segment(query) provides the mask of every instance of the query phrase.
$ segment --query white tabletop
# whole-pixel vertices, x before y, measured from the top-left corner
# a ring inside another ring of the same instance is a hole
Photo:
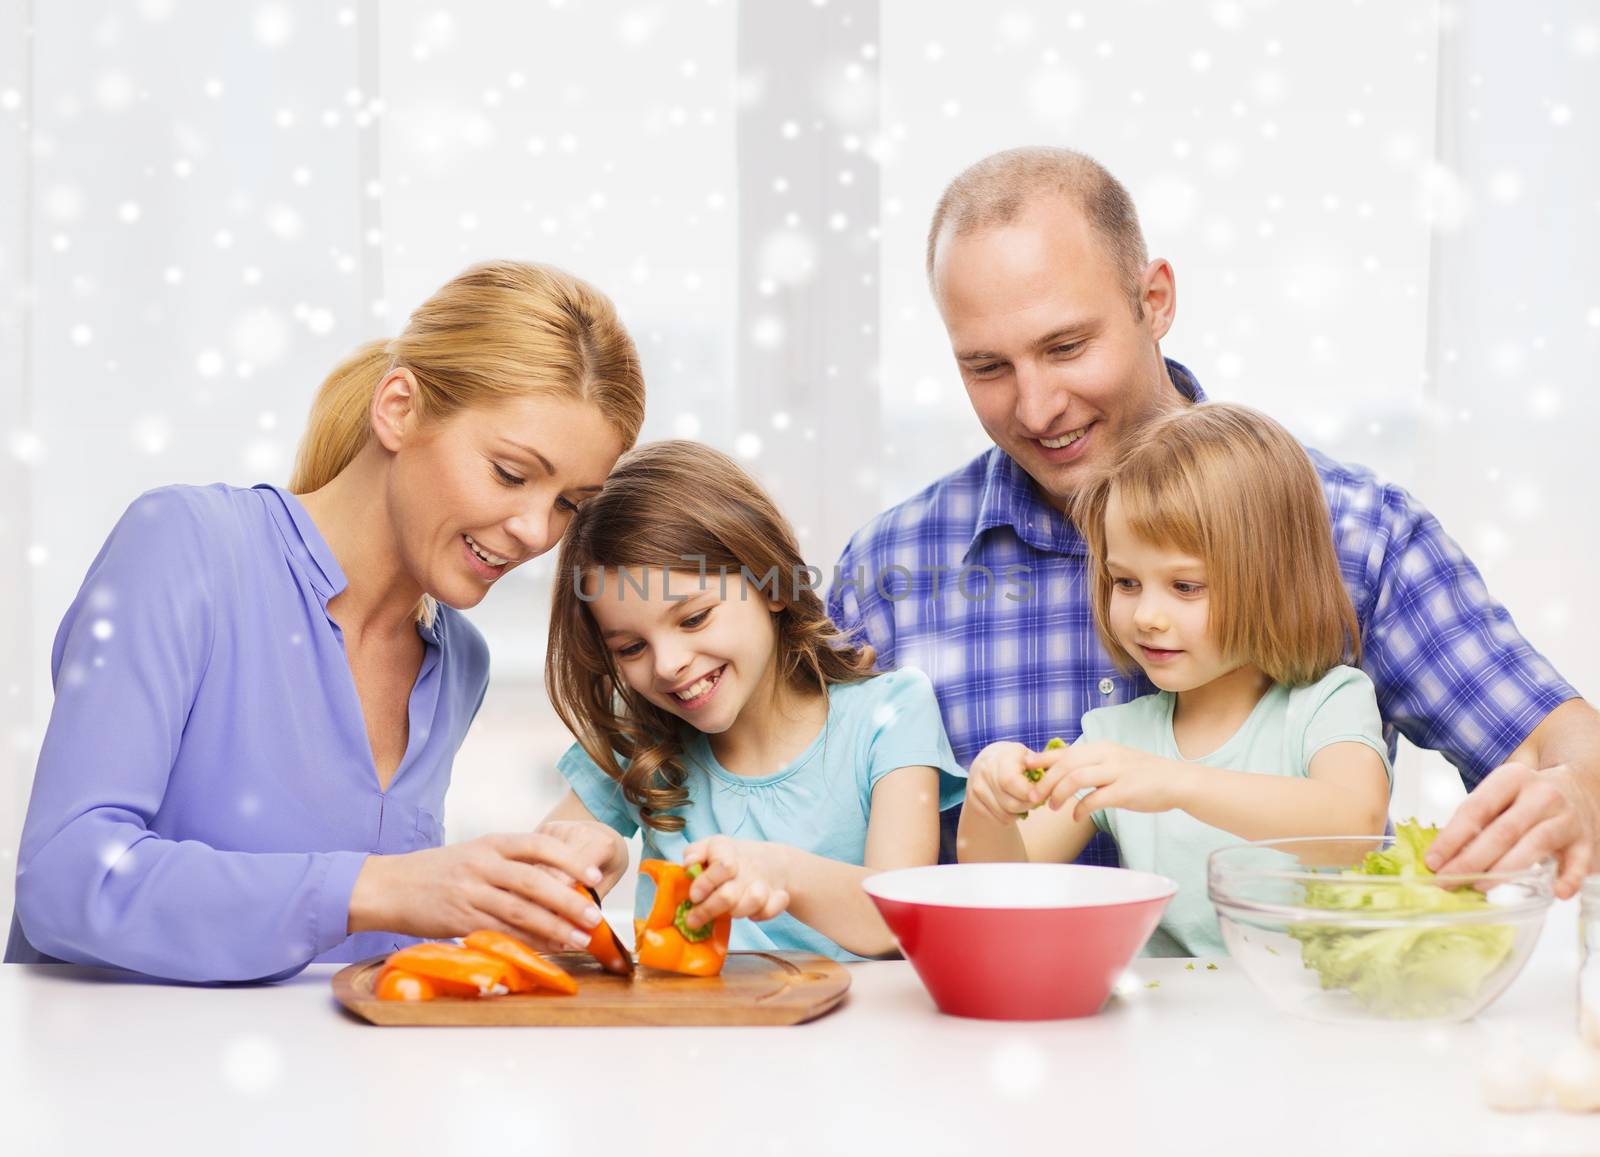
[[[332,999],[327,965],[278,986],[204,989],[146,983],[89,968],[11,965],[0,971],[0,1149],[10,1154],[219,1154],[386,1153],[494,1157],[522,1153],[649,1157],[677,1153],[1010,1153],[1035,1144],[1060,1152],[1375,1154],[1474,1153],[1578,1154],[1600,1152],[1600,1115],[1494,1113],[1482,1106],[1475,1075],[1482,1056],[1511,1039],[1543,1059],[1575,1040],[1576,911],[1570,902],[1552,909],[1539,948],[1516,984],[1476,1022],[1451,1027],[1320,1025],[1275,1013],[1230,961],[1186,971],[1183,960],[1140,960],[1112,1006],[1089,1020],[1020,1024],[962,1020],[938,1015],[907,963],[858,964],[846,1004],[803,1027],[697,1029],[375,1028],[348,1016]]]

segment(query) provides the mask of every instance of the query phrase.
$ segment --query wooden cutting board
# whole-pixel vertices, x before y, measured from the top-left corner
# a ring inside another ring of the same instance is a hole
[[[579,992],[574,996],[539,993],[513,994],[487,998],[440,998],[425,1002],[379,1001],[374,994],[374,980],[386,957],[377,957],[345,967],[331,978],[336,999],[354,1014],[377,1025],[508,1026],[792,1025],[806,1022],[827,1013],[843,1001],[851,981],[845,967],[820,955],[800,952],[732,952],[719,977],[697,978],[640,969],[632,979],[608,974],[587,954],[560,954],[550,957],[578,980]]]

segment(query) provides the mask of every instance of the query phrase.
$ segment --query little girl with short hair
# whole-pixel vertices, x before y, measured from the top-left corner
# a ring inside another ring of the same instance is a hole
[[[1140,433],[1113,468],[1077,496],[1072,514],[1090,548],[1095,621],[1105,649],[1124,672],[1142,669],[1158,692],[1084,714],[1081,737],[1068,748],[1034,752],[1017,743],[992,743],[974,761],[958,836],[959,860],[1065,862],[1075,858],[1098,828],[1115,836],[1123,866],[1168,875],[1180,885],[1146,951],[1154,956],[1226,954],[1205,884],[1206,856],[1216,848],[1258,839],[1383,833],[1390,787],[1389,762],[1373,685],[1359,668],[1359,627],[1338,568],[1323,491],[1310,458],[1286,430],[1262,414],[1237,405],[1207,403],[1168,413]]]
[[[604,824],[615,834],[603,885],[609,888],[628,865],[624,838],[642,829],[644,857],[702,865],[686,922],[697,928],[728,912],[736,918],[732,948],[809,950],[846,960],[891,954],[896,944],[859,883],[876,871],[936,862],[939,811],[960,801],[964,774],[952,755],[929,679],[914,667],[875,675],[870,654],[845,642],[826,615],[791,529],[767,495],[730,457],[695,442],[669,441],[642,447],[623,457],[599,494],[583,502],[562,543],[545,676],[555,709],[578,740],[558,764],[571,788],[549,819]]]

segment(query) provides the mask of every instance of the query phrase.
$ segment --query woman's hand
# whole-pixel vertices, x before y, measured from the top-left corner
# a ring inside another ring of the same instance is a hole
[[[601,882],[604,853],[597,840],[577,833],[541,831],[529,834],[494,834],[458,844],[399,855],[369,855],[356,881],[349,907],[348,932],[382,930],[426,938],[457,937],[485,927],[518,936],[544,951],[567,951],[587,945],[601,912],[570,884],[577,879],[591,885]]]
[[[1067,756],[1070,748],[1058,748],[1036,753],[1022,744],[1013,742],[996,742],[984,748],[969,767],[965,807],[976,805],[980,814],[995,823],[1009,827],[1048,797],[1047,777]],[[1036,778],[1029,778],[1030,769],[1046,773]]]
[[[781,845],[715,836],[689,845],[684,854],[685,865],[702,864],[705,870],[693,881],[689,894],[692,906],[684,920],[692,928],[704,927],[724,914],[761,921],[771,919],[787,909],[790,899],[788,889],[788,849]]]
[[[1073,820],[1083,820],[1094,812],[1113,807],[1140,812],[1161,812],[1181,807],[1188,770],[1184,766],[1143,751],[1106,741],[1079,742],[1060,753],[1061,757],[1034,791],[1048,795],[1050,807],[1055,811],[1071,803]],[[1078,795],[1085,789],[1093,789],[1079,800]]]

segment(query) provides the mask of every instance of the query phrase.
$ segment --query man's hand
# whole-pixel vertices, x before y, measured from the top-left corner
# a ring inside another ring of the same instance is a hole
[[[1436,839],[1426,856],[1427,865],[1438,874],[1449,875],[1515,871],[1552,857],[1557,861],[1556,895],[1564,899],[1577,893],[1592,863],[1600,833],[1600,785],[1593,776],[1562,765],[1539,771],[1519,762],[1509,762],[1492,771],[1466,799]]]

